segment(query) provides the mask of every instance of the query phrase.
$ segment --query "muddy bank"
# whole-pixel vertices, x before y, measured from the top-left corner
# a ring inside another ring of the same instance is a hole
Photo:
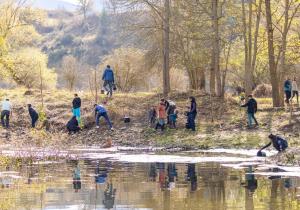
[[[277,110],[272,110],[270,100],[259,100],[259,112],[256,114],[261,126],[257,129],[246,129],[246,111],[239,107],[237,99],[229,97],[223,101],[218,98],[213,98],[201,93],[195,93],[200,111],[197,120],[197,132],[191,132],[184,129],[186,120],[183,114],[186,110],[188,94],[184,93],[177,93],[171,94],[170,99],[176,102],[179,111],[178,130],[168,129],[162,134],[149,127],[147,118],[149,108],[159,102],[160,95],[139,93],[133,94],[118,94],[108,101],[107,107],[116,131],[110,132],[103,122],[100,129],[96,129],[93,114],[93,98],[87,93],[80,94],[82,99],[82,113],[83,129],[79,134],[68,135],[65,126],[71,115],[71,104],[73,93],[61,91],[45,92],[43,112],[50,118],[50,131],[45,131],[40,121],[37,129],[30,129],[30,121],[25,104],[30,103],[37,108],[40,103],[40,97],[38,91],[33,91],[31,95],[25,95],[17,91],[6,91],[5,93],[11,100],[14,106],[14,111],[11,124],[11,128],[7,130],[0,128],[0,144],[17,148],[28,147],[36,147],[62,149],[78,146],[105,146],[108,141],[112,140],[113,144],[117,146],[144,147],[161,147],[169,151],[206,149],[217,148],[232,148],[257,149],[268,142],[267,136],[271,133],[278,134],[288,139],[291,148],[299,148],[300,116],[299,110],[294,111],[291,119],[290,113],[281,109]],[[281,157],[278,162],[298,164],[300,159],[298,149],[294,149]],[[122,120],[125,114],[130,116],[133,121],[129,124],[125,124]],[[104,96],[100,96],[100,101],[105,101]]]

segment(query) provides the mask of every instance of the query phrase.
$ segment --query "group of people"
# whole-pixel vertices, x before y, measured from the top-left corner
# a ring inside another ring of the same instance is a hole
[[[12,105],[9,99],[8,98],[3,101],[2,100],[1,109],[1,124],[3,128],[9,128],[10,124],[10,118],[12,115]],[[39,118],[39,116],[36,110],[34,109],[33,108],[31,104],[29,104],[27,105],[28,109],[28,112],[31,119],[31,127],[34,128],[35,128],[37,122]]]
[[[81,100],[77,93],[72,102],[72,112],[73,116],[68,122],[66,126],[69,132],[76,132],[80,131],[81,117]],[[103,86],[102,90],[107,92],[105,93],[112,98],[113,92],[116,88],[113,69],[108,64],[103,73],[102,78],[103,82]],[[12,104],[8,98],[2,102],[1,107],[2,105],[1,114],[1,123],[3,128],[9,128],[10,119],[12,115]],[[110,129],[113,130],[112,124],[108,116],[107,111],[104,105],[99,104],[95,104],[94,107],[96,124],[98,129],[99,127],[100,118],[103,117],[108,124]],[[29,115],[31,119],[31,128],[35,128],[39,118],[38,112],[33,108],[31,104],[28,104],[28,109]]]
[[[286,98],[285,101],[288,105],[292,99],[296,96],[297,104],[299,104],[299,92],[297,83],[297,79],[295,76],[292,82],[288,76],[286,80],[284,83],[284,90]]]
[[[167,124],[170,128],[175,129],[179,112],[177,109],[176,105],[173,101],[164,99],[161,99],[159,104],[150,109],[149,114],[149,121],[152,126],[157,130],[160,128],[162,132],[163,132]],[[196,130],[196,126],[195,121],[197,114],[197,105],[195,97],[191,96],[189,99],[191,104],[187,107],[188,111],[184,112],[187,117],[186,129],[192,129],[190,130],[195,131]]]

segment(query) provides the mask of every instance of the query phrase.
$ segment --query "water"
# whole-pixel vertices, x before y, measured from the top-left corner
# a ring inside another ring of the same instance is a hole
[[[146,210],[150,209],[161,210],[234,210],[238,209],[245,210],[300,210],[300,173],[299,168],[274,168],[264,163],[265,159],[259,159],[245,153],[246,155],[218,153],[177,153],[176,155],[138,152],[138,153],[114,151],[88,150],[77,149],[70,152],[65,157],[54,160],[43,161],[33,158],[30,164],[19,161],[0,160],[0,209],[43,209],[47,210],[60,209],[133,209]],[[15,151],[5,151],[6,156],[18,156]]]

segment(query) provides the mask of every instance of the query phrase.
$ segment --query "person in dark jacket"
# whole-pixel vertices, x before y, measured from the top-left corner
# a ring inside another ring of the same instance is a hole
[[[259,157],[265,156],[265,153],[261,151],[263,150],[272,145],[273,145],[273,146],[278,152],[282,152],[286,150],[288,148],[288,144],[286,140],[281,137],[276,135],[270,134],[269,136],[270,142],[259,150],[257,154],[257,156],[261,156]]]
[[[197,114],[197,105],[195,97],[191,96],[190,98],[189,96],[190,102],[191,104],[188,112],[187,113],[187,124],[186,128],[188,129],[192,129],[190,130],[195,131],[195,126],[196,128],[195,121]]]
[[[70,135],[73,131],[73,133],[76,133],[80,131],[79,123],[78,122],[76,116],[74,116],[68,121],[67,125],[67,129]]]
[[[241,106],[242,107],[247,107],[248,121],[248,126],[251,127],[252,127],[252,121],[253,119],[257,127],[259,125],[255,117],[255,113],[257,112],[257,103],[255,99],[254,99],[252,95],[249,95],[248,98],[248,102]]]
[[[36,123],[38,120],[39,116],[37,112],[33,109],[31,104],[28,104],[28,108],[29,114],[31,118],[31,124],[32,128],[35,128],[36,124]]]
[[[103,82],[104,80],[104,84],[103,86],[106,91],[107,91],[107,95],[113,96],[112,95],[113,93],[114,81],[115,83],[114,78],[114,73],[110,66],[111,65],[107,65],[107,67],[104,71],[102,78]]]
[[[284,83],[284,89],[286,97],[286,100],[285,100],[288,105],[289,103],[291,98],[292,88],[292,83],[290,79],[288,77]]]
[[[79,124],[80,124],[81,118],[81,100],[79,96],[77,95],[79,94],[74,94],[74,98],[72,102],[72,106],[73,106],[72,110],[73,116],[75,116],[76,117]]]

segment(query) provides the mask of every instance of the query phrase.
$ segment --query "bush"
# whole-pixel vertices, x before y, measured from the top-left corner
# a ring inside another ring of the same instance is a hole
[[[261,84],[257,86],[253,92],[254,97],[260,98],[265,97],[272,97],[272,86],[268,84]]]

